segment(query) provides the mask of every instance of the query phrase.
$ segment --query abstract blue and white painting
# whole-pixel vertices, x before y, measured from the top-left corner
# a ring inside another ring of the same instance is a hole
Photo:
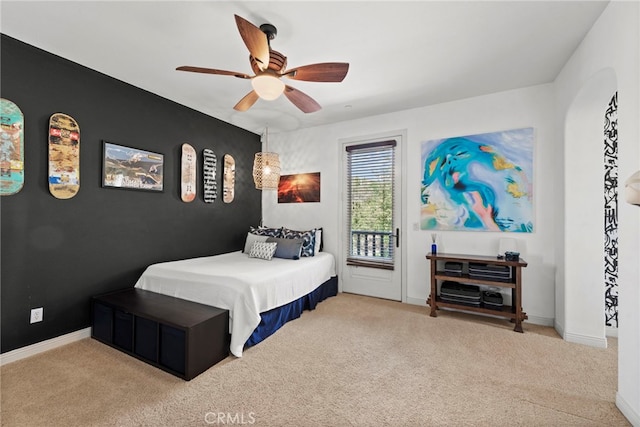
[[[512,130],[424,141],[421,146],[422,177],[421,194],[421,230],[463,231],[533,232],[533,168],[534,128],[521,128]]]

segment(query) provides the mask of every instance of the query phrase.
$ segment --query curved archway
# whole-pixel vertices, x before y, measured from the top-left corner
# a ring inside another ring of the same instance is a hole
[[[594,74],[579,90],[569,109],[565,120],[564,177],[565,210],[564,239],[565,244],[564,265],[564,338],[569,341],[606,348],[605,308],[605,284],[603,260],[604,243],[604,221],[603,150],[605,113],[617,88],[616,72],[609,67]]]
[[[565,120],[564,175],[564,219],[564,290],[563,294],[564,338],[569,341],[606,348],[604,268],[603,264],[604,226],[603,149],[605,112],[618,87],[615,71],[609,67],[594,74],[579,90],[569,109]]]

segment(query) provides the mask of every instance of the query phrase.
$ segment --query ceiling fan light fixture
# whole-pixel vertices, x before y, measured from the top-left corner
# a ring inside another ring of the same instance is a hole
[[[254,90],[258,95],[261,98],[265,100],[275,100],[284,92],[285,84],[280,79],[270,74],[266,73],[255,76],[252,78],[251,83]]]
[[[254,73],[253,77],[244,73],[210,68],[190,66],[181,66],[176,70],[200,73],[231,76],[252,81],[252,90],[241,99],[233,108],[237,111],[246,111],[250,108],[260,99],[269,100],[275,100],[282,94],[303,113],[314,113],[322,108],[315,100],[303,92],[293,87],[284,84],[282,77],[294,80],[313,82],[342,82],[348,72],[349,64],[341,62],[332,62],[308,64],[291,69],[287,69],[287,57],[281,53],[271,49],[270,42],[275,36],[277,31],[274,25],[264,24],[258,27],[240,16],[235,15],[236,25],[241,37],[249,52],[249,62]]]

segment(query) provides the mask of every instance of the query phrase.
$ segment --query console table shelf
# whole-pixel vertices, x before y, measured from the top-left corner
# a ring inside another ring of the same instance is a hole
[[[431,307],[430,316],[437,317],[437,309],[446,308],[491,315],[509,319],[515,323],[514,331],[523,333],[522,321],[528,318],[522,308],[521,295],[522,278],[520,270],[528,264],[521,258],[517,261],[508,261],[494,257],[473,255],[440,253],[442,254],[430,254],[425,257],[430,260],[430,294],[426,302]],[[442,301],[438,294],[438,280],[499,287],[511,288],[511,305],[504,305],[499,308],[479,307]],[[485,279],[470,277],[469,274],[453,275],[438,269],[438,261],[445,262],[459,262],[465,265],[476,262],[492,265],[507,266],[511,269],[511,278],[507,280],[493,279]]]
[[[515,288],[515,284],[507,281],[491,280],[480,279],[476,278],[472,278],[467,274],[465,274],[458,276],[449,275],[441,271],[437,271],[434,277],[438,280],[452,280],[464,283],[472,283],[491,286],[498,286],[510,288]]]

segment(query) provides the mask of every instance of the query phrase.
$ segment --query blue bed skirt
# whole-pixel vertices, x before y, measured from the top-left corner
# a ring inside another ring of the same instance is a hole
[[[318,303],[332,296],[336,296],[338,289],[338,277],[334,276],[310,293],[292,302],[280,307],[275,308],[261,314],[261,321],[245,344],[245,347],[249,347],[259,343],[274,333],[286,323],[299,317],[304,310],[313,310]]]

